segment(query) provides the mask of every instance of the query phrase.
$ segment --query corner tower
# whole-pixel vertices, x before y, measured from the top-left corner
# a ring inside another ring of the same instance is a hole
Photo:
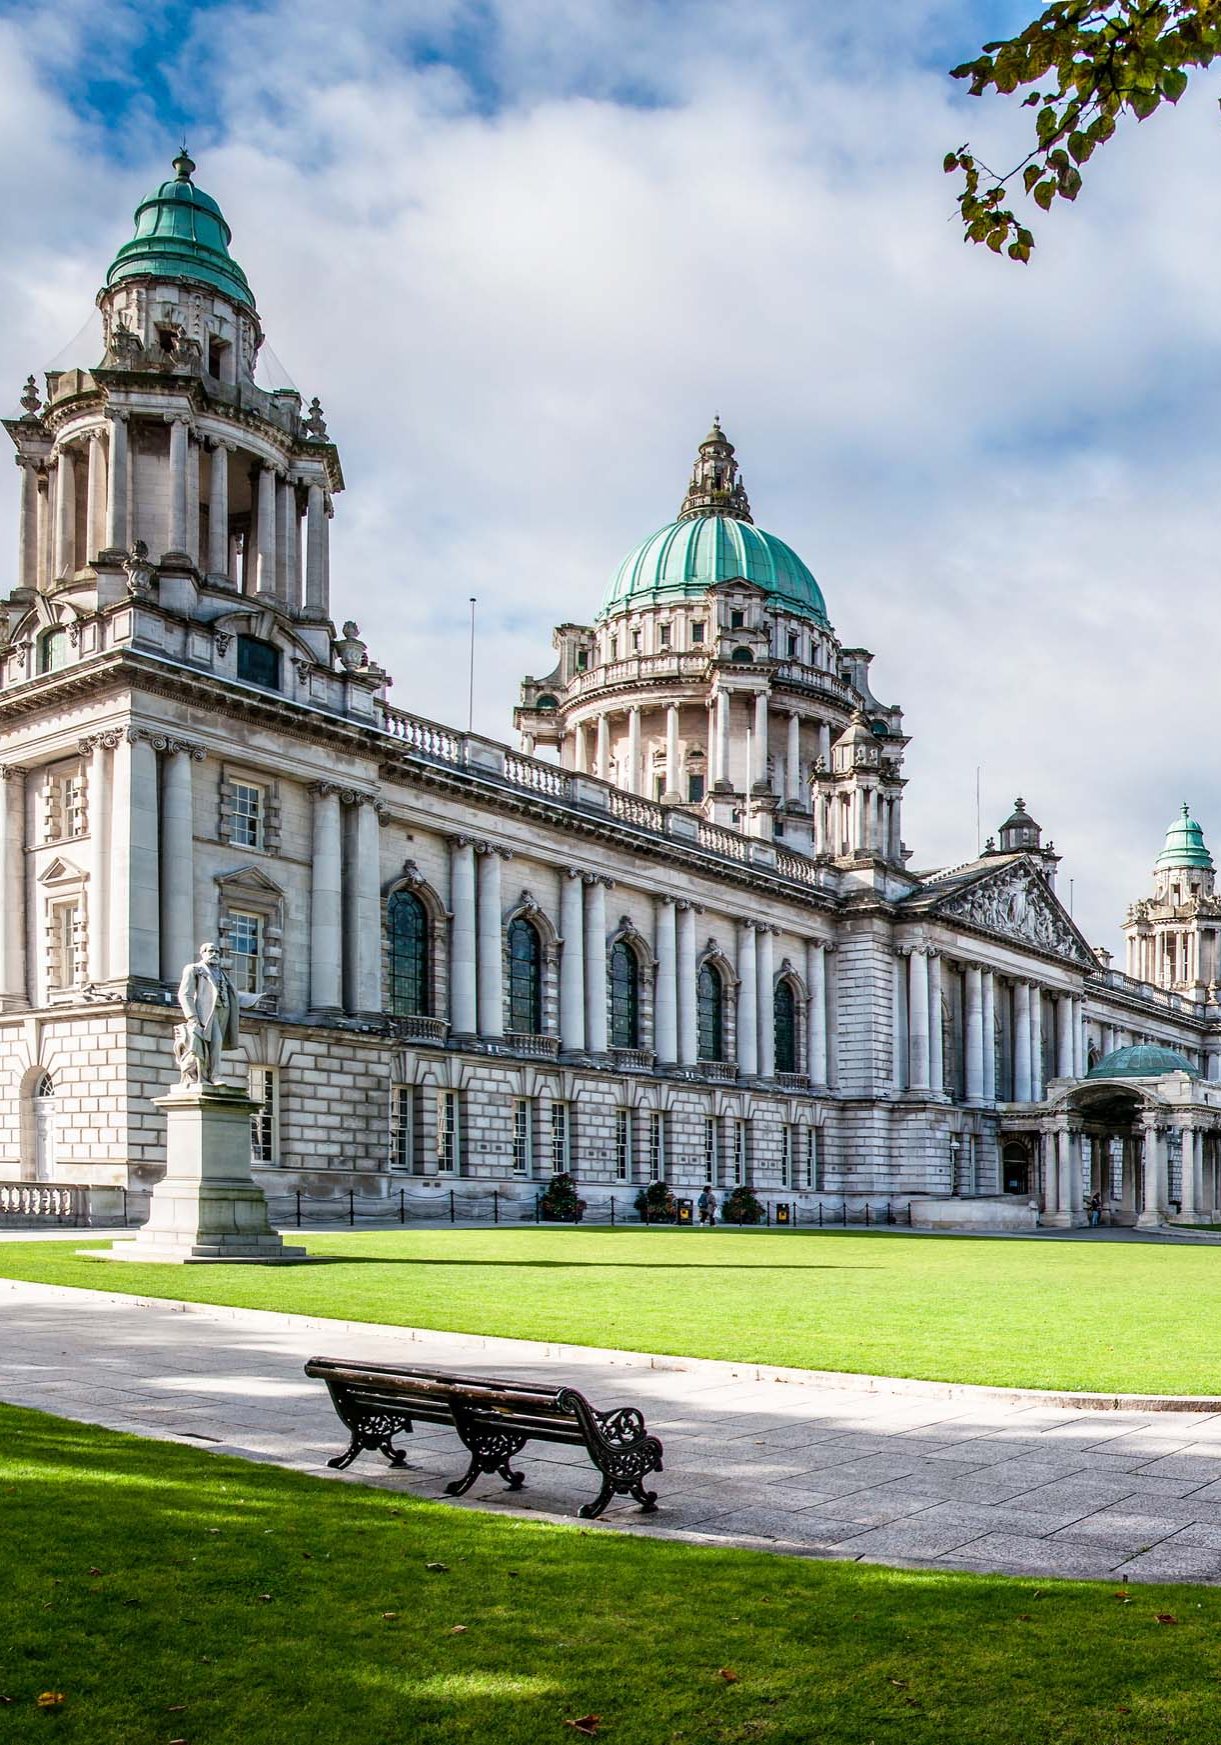
[[[554,747],[564,767],[595,775],[654,804],[684,808],[810,855],[901,864],[902,711],[879,703],[868,690],[869,653],[843,649],[830,625],[823,594],[811,570],[788,544],[755,524],[732,444],[717,419],[701,443],[677,517],[636,546],[616,567],[593,625],[562,624],[553,636],[560,663],[545,680],[525,679],[515,719],[526,750]]]
[[[1130,906],[1124,924],[1128,975],[1201,1001],[1221,978],[1221,903],[1215,893],[1215,868],[1201,829],[1184,802],[1180,815],[1168,827],[1164,847],[1154,863],[1154,895]]]

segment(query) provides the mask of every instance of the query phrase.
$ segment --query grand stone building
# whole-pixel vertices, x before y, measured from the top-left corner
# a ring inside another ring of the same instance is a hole
[[[555,671],[522,687],[519,750],[401,710],[354,623],[333,621],[328,528],[345,480],[319,405],[262,372],[263,326],[223,217],[183,152],[104,275],[97,351],[28,384],[10,433],[21,487],[17,550],[0,648],[0,869],[0,1179],[78,1184],[103,1209],[119,1189],[146,1195],[164,1165],[164,1125],[151,1100],[171,1079],[176,977],[202,938],[217,937],[249,1006],[244,1035],[255,1169],[271,1192],[498,1195],[510,1215],[559,1170],[625,1216],[643,1183],[743,1185],[788,1204],[919,1199],[931,1221],[1079,1221],[1093,1191],[1116,1219],[1200,1218],[1218,1208],[1221,905],[1200,828],[1183,813],[1158,858],[1153,895],[1129,911],[1127,974],[1085,941],[1054,894],[1057,857],[1021,801],[980,856],[952,868],[919,870],[902,836],[904,721],[871,691],[869,652],[842,644],[806,563],[753,519],[732,446],[717,422],[700,447],[679,515],[622,561],[591,624],[558,627]]]

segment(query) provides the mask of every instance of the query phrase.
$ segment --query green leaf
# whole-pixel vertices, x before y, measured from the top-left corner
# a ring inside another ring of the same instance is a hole
[[[1159,107],[1160,99],[1156,91],[1134,90],[1127,99],[1129,106],[1137,116],[1138,120],[1145,120]]]
[[[1086,162],[1094,150],[1094,141],[1086,134],[1078,131],[1071,134],[1068,143],[1068,150],[1072,157],[1078,164]]]
[[[1056,183],[1054,179],[1047,179],[1039,183],[1034,190],[1034,198],[1037,204],[1045,211],[1049,208],[1056,194]]]
[[[951,173],[959,167],[959,159],[957,153],[947,153],[943,163],[943,168],[946,173]]]
[[[1176,103],[1188,86],[1188,74],[1179,68],[1169,67],[1162,73],[1159,83],[1163,96],[1172,103]]]
[[[1032,188],[1042,175],[1042,167],[1035,162],[1026,166],[1023,175],[1024,190],[1028,195]]]

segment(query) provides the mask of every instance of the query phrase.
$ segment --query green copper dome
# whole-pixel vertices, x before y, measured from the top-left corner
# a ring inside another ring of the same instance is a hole
[[[1188,806],[1184,802],[1180,817],[1174,820],[1168,829],[1164,847],[1155,862],[1155,869],[1186,867],[1213,868],[1213,862],[1204,842],[1201,826],[1189,816]]]
[[[190,181],[195,165],[184,150],[174,161],[175,179],[164,182],[138,206],[135,215],[135,236],[118,250],[104,281],[108,288],[130,277],[151,275],[169,279],[185,279],[212,287],[254,312],[255,301],[245,275],[229,253],[231,232],[216,201]]]
[[[1106,1056],[1091,1069],[1087,1076],[1089,1080],[1119,1078],[1143,1078],[1158,1077],[1166,1073],[1181,1072],[1195,1077],[1199,1076],[1184,1055],[1176,1050],[1160,1045],[1139,1045],[1116,1050]]]
[[[719,514],[707,514],[676,521],[660,529],[632,551],[618,567],[603,598],[599,617],[620,611],[633,604],[654,605],[703,594],[710,586],[742,578],[765,589],[776,605],[827,625],[825,601],[813,574],[793,550],[780,539],[746,521]]]

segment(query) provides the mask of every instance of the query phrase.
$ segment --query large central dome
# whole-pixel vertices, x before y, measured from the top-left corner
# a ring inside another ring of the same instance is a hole
[[[626,556],[612,577],[597,616],[604,617],[635,605],[650,606],[703,595],[711,586],[742,579],[763,589],[778,607],[812,619],[824,626],[828,623],[824,598],[811,570],[785,542],[754,525],[746,493],[738,474],[733,446],[726,438],[717,420],[700,447],[688,490],[677,519],[654,533]]]

